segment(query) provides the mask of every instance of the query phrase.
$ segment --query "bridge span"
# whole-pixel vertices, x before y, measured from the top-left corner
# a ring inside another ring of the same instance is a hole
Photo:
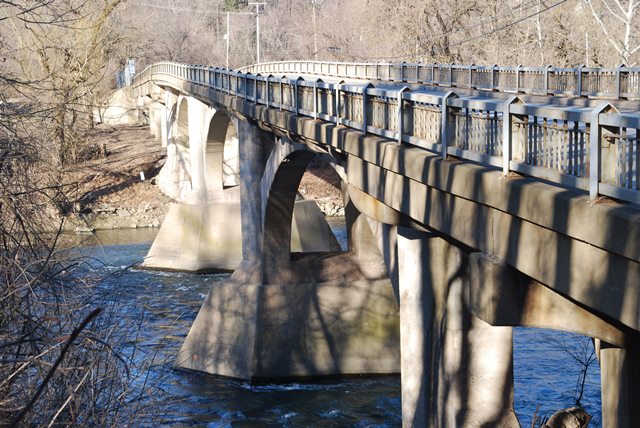
[[[594,338],[601,368],[603,427],[630,427],[640,419],[640,148],[640,114],[635,99],[636,69],[579,70],[573,75],[575,92],[551,85],[570,73],[517,69],[510,87],[498,68],[448,70],[448,83],[437,79],[436,67],[395,65],[382,76],[376,64],[376,86],[367,79],[373,66],[337,68],[300,62],[258,65],[242,71],[174,63],[155,63],[138,76],[133,85],[142,105],[149,106],[151,129],[168,149],[168,160],[158,180],[165,191],[181,202],[174,204],[145,262],[148,266],[190,270],[235,269],[229,282],[210,291],[178,357],[178,366],[250,380],[361,373],[402,373],[403,426],[519,426],[513,410],[512,326],[532,326],[572,331]],[[298,208],[297,188],[305,168],[317,155],[326,158],[342,178],[350,252],[338,252],[322,218],[312,209]],[[451,87],[457,75],[468,77],[468,88]],[[613,81],[613,89],[599,90],[594,84]],[[431,79],[420,79],[420,70],[431,73]]]

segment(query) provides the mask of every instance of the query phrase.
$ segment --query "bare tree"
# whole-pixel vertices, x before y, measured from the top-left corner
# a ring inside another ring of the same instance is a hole
[[[556,347],[567,355],[575,362],[579,369],[574,390],[574,402],[575,406],[581,406],[586,384],[586,381],[589,369],[597,360],[592,339],[587,337],[576,337],[568,341],[565,333],[561,337],[553,342]]]
[[[93,1],[87,0],[82,2],[50,1],[46,8],[34,8],[35,12],[23,12],[24,7],[15,7],[13,15],[5,14],[5,39],[9,40],[8,66],[15,76],[20,76],[11,82],[11,89],[30,112],[25,118],[38,120],[37,127],[43,132],[48,132],[48,140],[54,143],[48,148],[61,166],[77,161],[83,140],[83,130],[91,126],[94,94],[104,82],[112,52],[117,43],[117,37],[110,27],[110,16],[122,0]]]
[[[614,50],[617,55],[612,61],[624,64],[628,66],[634,66],[638,64],[640,51],[640,23],[637,22],[638,18],[637,14],[640,10],[640,1],[636,0],[583,0],[588,7],[593,20],[604,36],[608,46]]]

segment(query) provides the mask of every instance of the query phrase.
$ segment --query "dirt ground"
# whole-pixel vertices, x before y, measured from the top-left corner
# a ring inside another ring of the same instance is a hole
[[[100,153],[97,158],[76,165],[64,174],[64,182],[72,191],[72,198],[76,201],[72,211],[78,215],[69,217],[69,227],[79,231],[98,229],[129,228],[134,227],[159,227],[167,211],[171,200],[160,192],[153,179],[157,174],[164,163],[166,150],[150,135],[148,126],[117,126],[99,125],[90,133],[88,143]]]
[[[299,193],[305,198],[315,200],[321,210],[327,216],[344,216],[344,204],[341,189],[341,179],[332,167],[326,163],[311,163],[303,176],[298,189]]]
[[[75,165],[63,174],[63,182],[71,192],[71,198],[74,202],[66,221],[66,229],[73,231],[89,231],[101,229],[150,227],[160,227],[168,210],[171,199],[161,193],[154,179],[164,164],[166,152],[150,133],[147,125],[126,126],[98,125],[89,135],[87,155],[93,159]],[[302,178],[299,188],[300,194],[308,199],[315,199],[322,211],[329,216],[344,215],[343,201],[340,189],[340,178],[328,164],[316,162],[312,164]]]

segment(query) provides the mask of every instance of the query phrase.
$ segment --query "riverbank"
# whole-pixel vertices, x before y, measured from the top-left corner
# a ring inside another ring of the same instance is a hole
[[[172,200],[163,194],[155,183],[155,178],[165,162],[166,150],[154,139],[146,125],[120,125],[116,126],[101,124],[91,131],[88,138],[90,147],[86,152],[87,160],[72,167],[63,173],[62,180],[68,191],[71,202],[65,213],[64,230],[74,232],[90,232],[96,230],[153,227],[160,227]],[[315,200],[326,216],[344,216],[344,210],[339,177],[327,163],[315,162],[306,170],[299,187],[300,194],[306,198]]]

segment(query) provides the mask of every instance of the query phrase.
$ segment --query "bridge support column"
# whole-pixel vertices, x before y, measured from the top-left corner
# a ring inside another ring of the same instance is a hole
[[[493,327],[472,315],[468,309],[465,296],[469,281],[468,258],[461,250],[442,239],[431,234],[398,226],[398,253],[400,305],[402,398],[403,427],[449,427],[472,426],[519,427],[513,408],[512,331],[511,327]]]
[[[263,136],[261,131],[256,125],[244,120],[238,120],[238,134],[240,194],[242,241],[242,267],[244,272],[248,272],[252,279],[252,283],[262,283],[262,269],[257,269],[260,265],[263,257],[262,248],[262,228],[263,222],[262,213],[261,180],[264,171]]]
[[[624,349],[604,342],[600,342],[599,358],[601,370],[602,422],[604,428],[614,427],[623,428],[630,428],[636,426],[640,420],[640,342],[635,333],[633,338],[628,338],[628,348]]]
[[[178,96],[167,90],[165,94],[166,118],[164,129],[166,133],[166,137],[167,157],[164,165],[158,175],[157,182],[160,189],[164,194],[177,201],[181,201],[185,199],[191,188],[190,175],[191,165],[189,151],[187,142],[189,137],[185,129],[179,126],[178,115],[178,104],[180,100]]]
[[[164,105],[160,112],[160,140],[162,148],[166,148],[168,144],[168,126],[169,110],[167,106],[168,105]]]
[[[249,171],[251,162],[244,163],[241,177],[248,192],[252,187],[251,180],[258,180],[259,187],[264,161],[262,151],[269,142],[258,128],[240,120],[214,122],[226,128],[210,131],[209,126],[216,126],[210,116],[212,112],[193,101],[189,108],[189,151],[190,179],[186,184],[191,188],[179,202],[172,204],[159,232],[142,266],[146,268],[197,272],[230,271],[236,269],[242,260],[243,239],[241,221],[241,186],[226,187],[225,182],[234,184],[240,175],[235,167],[239,155],[244,159],[254,155],[251,151],[256,149],[255,160],[258,164],[253,172]],[[302,200],[295,203],[293,222],[295,227],[291,242],[293,251],[321,251],[331,245],[332,235],[309,233],[310,226],[325,219],[314,202]],[[183,148],[172,141],[167,150],[170,156],[165,167],[174,169],[165,175],[161,172],[161,180],[181,175],[179,155],[184,153]],[[261,217],[254,216],[244,220],[257,230],[252,230],[245,240],[259,239]],[[248,241],[249,249],[245,255],[246,259],[253,257],[246,265],[256,267],[260,258],[254,247],[261,244]],[[181,196],[186,183],[170,183],[169,189]],[[239,154],[239,146],[236,132],[227,133],[227,126],[236,128],[242,143],[243,152]],[[245,214],[261,213],[261,209],[253,210],[243,207]],[[244,206],[256,200],[246,196]],[[204,136],[209,136],[205,147]]]
[[[148,109],[149,113],[149,120],[150,132],[158,142],[161,140],[162,116],[162,112],[165,107],[160,103],[156,101],[152,101],[150,104]]]
[[[161,140],[162,147],[166,148],[169,144],[172,122],[173,122],[172,113],[176,100],[176,96],[169,90],[165,90],[164,99],[164,105],[161,111],[161,122],[160,126]]]
[[[216,112],[214,108],[210,107],[194,98],[187,98],[188,108],[188,141],[190,164],[191,191],[189,193],[187,198],[197,202],[200,202],[207,199],[207,190],[205,184],[205,164],[206,142],[207,135],[209,128],[209,123]],[[222,188],[210,190],[221,192]]]

